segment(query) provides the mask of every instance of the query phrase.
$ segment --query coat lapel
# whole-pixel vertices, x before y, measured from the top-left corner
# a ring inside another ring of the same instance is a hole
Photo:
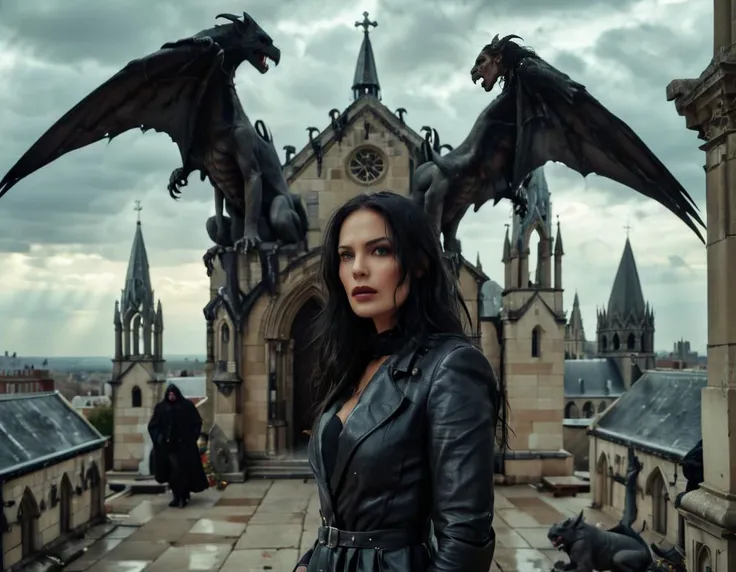
[[[342,405],[342,401],[338,399],[333,402],[318,419],[310,440],[310,463],[315,476],[316,481],[322,497],[328,505],[325,509],[326,513],[333,514],[332,501],[332,496],[328,485],[329,481],[329,477],[326,472],[323,455],[322,441],[325,428],[327,424],[337,412]]]
[[[358,446],[375,431],[381,427],[393,417],[401,408],[406,398],[396,385],[395,378],[402,375],[407,375],[416,353],[416,348],[411,351],[396,357],[388,358],[379,368],[369,383],[354,409],[348,418],[340,436],[334,473],[329,476],[331,491],[336,494],[350,460],[353,456]]]

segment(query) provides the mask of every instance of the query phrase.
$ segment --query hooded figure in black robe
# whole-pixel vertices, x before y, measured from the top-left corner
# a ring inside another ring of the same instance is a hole
[[[157,482],[168,483],[174,497],[169,506],[185,507],[192,492],[200,492],[208,488],[208,483],[201,460],[197,442],[202,428],[202,419],[194,404],[184,397],[177,386],[170,384],[167,388],[163,400],[155,406],[153,414],[148,426],[154,449],[154,475]]]

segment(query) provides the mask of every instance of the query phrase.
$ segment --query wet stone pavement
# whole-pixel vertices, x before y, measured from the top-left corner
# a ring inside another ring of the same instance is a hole
[[[170,495],[138,495],[122,497],[108,503],[111,522],[94,528],[88,534],[88,550],[64,568],[64,572],[178,572],[189,571],[212,572],[291,572],[299,556],[313,544],[319,524],[319,506],[314,483],[298,481],[251,481],[241,484],[231,484],[223,491],[211,490],[193,496],[191,504],[185,509],[167,507]],[[494,525],[497,535],[497,546],[492,571],[509,572],[547,572],[562,555],[551,547],[545,535],[550,524],[576,514],[591,503],[586,494],[574,498],[554,498],[526,486],[496,487],[496,514]],[[588,522],[610,524],[600,513],[586,509]]]

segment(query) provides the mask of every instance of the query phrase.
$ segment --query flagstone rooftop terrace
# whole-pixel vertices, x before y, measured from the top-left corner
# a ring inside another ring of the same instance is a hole
[[[223,491],[212,489],[194,496],[186,509],[168,508],[169,495],[128,495],[109,501],[107,506],[110,522],[91,529],[82,543],[88,548],[64,568],[64,572],[181,572],[188,571],[211,572],[291,572],[300,555],[313,544],[319,524],[319,505],[314,482],[262,480],[230,485]],[[552,548],[546,535],[550,524],[584,511],[588,522],[608,527],[616,523],[599,511],[588,508],[591,503],[588,494],[558,499],[527,486],[496,487],[496,510],[494,524],[497,536],[497,546],[492,571],[509,572],[548,572],[558,560],[565,559],[563,554]]]

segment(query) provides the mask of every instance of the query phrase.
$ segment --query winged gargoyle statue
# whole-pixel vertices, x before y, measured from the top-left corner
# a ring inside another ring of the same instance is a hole
[[[704,225],[689,194],[629,126],[610,112],[581,85],[540,58],[535,52],[512,41],[520,36],[510,35],[500,39],[497,34],[479,53],[470,72],[473,83],[480,81],[484,91],[490,92],[498,80],[502,80],[502,92],[481,113],[465,140],[444,156],[432,149],[432,161],[419,166],[414,174],[411,195],[423,207],[439,233],[443,235],[445,252],[459,257],[460,250],[456,235],[461,220],[472,204],[476,212],[490,198],[496,204],[503,198],[511,200],[517,213],[523,216],[526,209],[524,184],[531,172],[550,161],[561,162],[585,176],[595,173],[621,183],[663,204],[688,225],[702,241],[703,237],[695,223]]]
[[[263,240],[286,243],[302,240],[305,234],[294,198],[288,191],[280,167],[277,174],[269,167],[275,153],[276,165],[280,165],[272,143],[264,141],[258,134],[246,115],[234,87],[234,76],[239,65],[246,61],[263,74],[269,70],[268,59],[278,65],[280,54],[271,37],[244,11],[242,18],[231,14],[217,15],[230,22],[201,31],[192,37],[165,44],[157,52],[133,61],[86,97],[60,119],[21,157],[0,182],[0,197],[27,176],[69,152],[137,128],[167,133],[179,147],[183,165],[172,172],[168,187],[171,198],[177,198],[191,173],[199,170],[202,180],[208,178],[215,190],[217,228],[208,223],[209,234],[218,245],[228,245],[248,250]],[[222,214],[224,203],[235,223],[229,226]],[[239,236],[230,236],[237,227]],[[269,163],[264,169],[263,160]]]

